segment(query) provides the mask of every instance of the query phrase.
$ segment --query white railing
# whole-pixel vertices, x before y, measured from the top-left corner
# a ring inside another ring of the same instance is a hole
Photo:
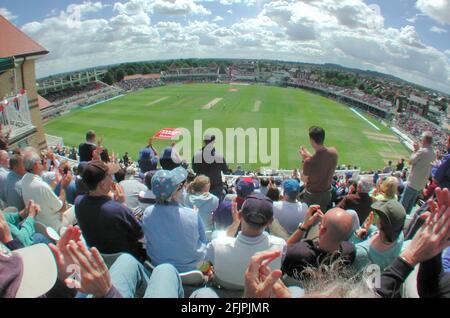
[[[28,98],[26,93],[22,93],[15,96],[9,97],[3,100],[0,107],[2,111],[0,115],[0,119],[2,126],[3,131],[1,132],[4,134],[10,132],[10,138],[13,138],[35,128],[31,120],[31,116],[28,103]]]

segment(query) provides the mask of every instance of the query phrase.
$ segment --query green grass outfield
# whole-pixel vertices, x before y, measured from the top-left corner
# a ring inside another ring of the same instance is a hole
[[[372,118],[367,118],[382,131],[377,131],[365,121],[352,112],[350,108],[342,104],[300,89],[274,87],[258,85],[186,84],[181,84],[149,89],[134,93],[85,109],[77,109],[66,115],[53,120],[45,125],[46,134],[64,137],[65,145],[77,145],[84,140],[86,131],[94,128],[98,137],[102,136],[109,151],[123,154],[126,150],[136,160],[139,149],[146,145],[148,137],[158,130],[167,127],[185,127],[193,133],[194,120],[202,120],[203,131],[210,127],[217,127],[225,133],[225,128],[279,128],[279,168],[291,169],[299,166],[300,160],[298,152],[299,145],[305,145],[312,152],[308,136],[308,128],[313,125],[323,126],[326,132],[326,145],[337,147],[339,154],[339,164],[348,164],[357,165],[365,169],[382,168],[389,159],[395,161],[400,157],[408,158],[408,150],[396,140],[390,130]],[[203,109],[203,106],[217,98],[223,98],[210,109]],[[252,164],[242,164],[246,168],[255,169],[266,164],[259,162]],[[170,141],[157,141],[153,144],[160,150],[167,145]],[[362,112],[363,117],[369,117]],[[235,167],[237,163],[229,165]]]

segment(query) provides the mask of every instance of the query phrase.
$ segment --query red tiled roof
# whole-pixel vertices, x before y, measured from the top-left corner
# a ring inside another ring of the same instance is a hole
[[[46,49],[36,42],[1,15],[0,16],[0,57],[20,57],[34,55],[47,54],[49,53]]]
[[[142,78],[143,79],[160,79],[160,74],[137,74],[135,75],[131,75],[125,76],[123,80],[127,80],[138,79]]]
[[[43,97],[39,95],[38,96],[38,103],[40,111],[45,109],[54,106],[52,105],[54,104],[47,100]]]

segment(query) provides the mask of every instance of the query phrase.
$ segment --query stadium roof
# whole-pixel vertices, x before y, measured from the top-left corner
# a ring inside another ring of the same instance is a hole
[[[53,106],[53,103],[52,103],[43,97],[39,95],[38,96],[38,103],[40,111]]]
[[[49,53],[46,49],[36,42],[1,15],[0,16],[0,58],[9,57],[13,56],[17,58],[28,56],[48,54]]]

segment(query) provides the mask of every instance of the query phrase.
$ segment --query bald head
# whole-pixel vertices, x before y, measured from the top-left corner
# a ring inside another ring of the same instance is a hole
[[[351,234],[352,228],[352,215],[346,211],[340,208],[335,208],[328,211],[324,216],[321,223],[321,228],[319,234],[319,244],[321,248],[325,250],[330,252],[334,251],[338,249],[340,243],[347,240]]]
[[[2,166],[6,168],[9,168],[9,156],[8,152],[4,150],[0,150],[0,166]]]

